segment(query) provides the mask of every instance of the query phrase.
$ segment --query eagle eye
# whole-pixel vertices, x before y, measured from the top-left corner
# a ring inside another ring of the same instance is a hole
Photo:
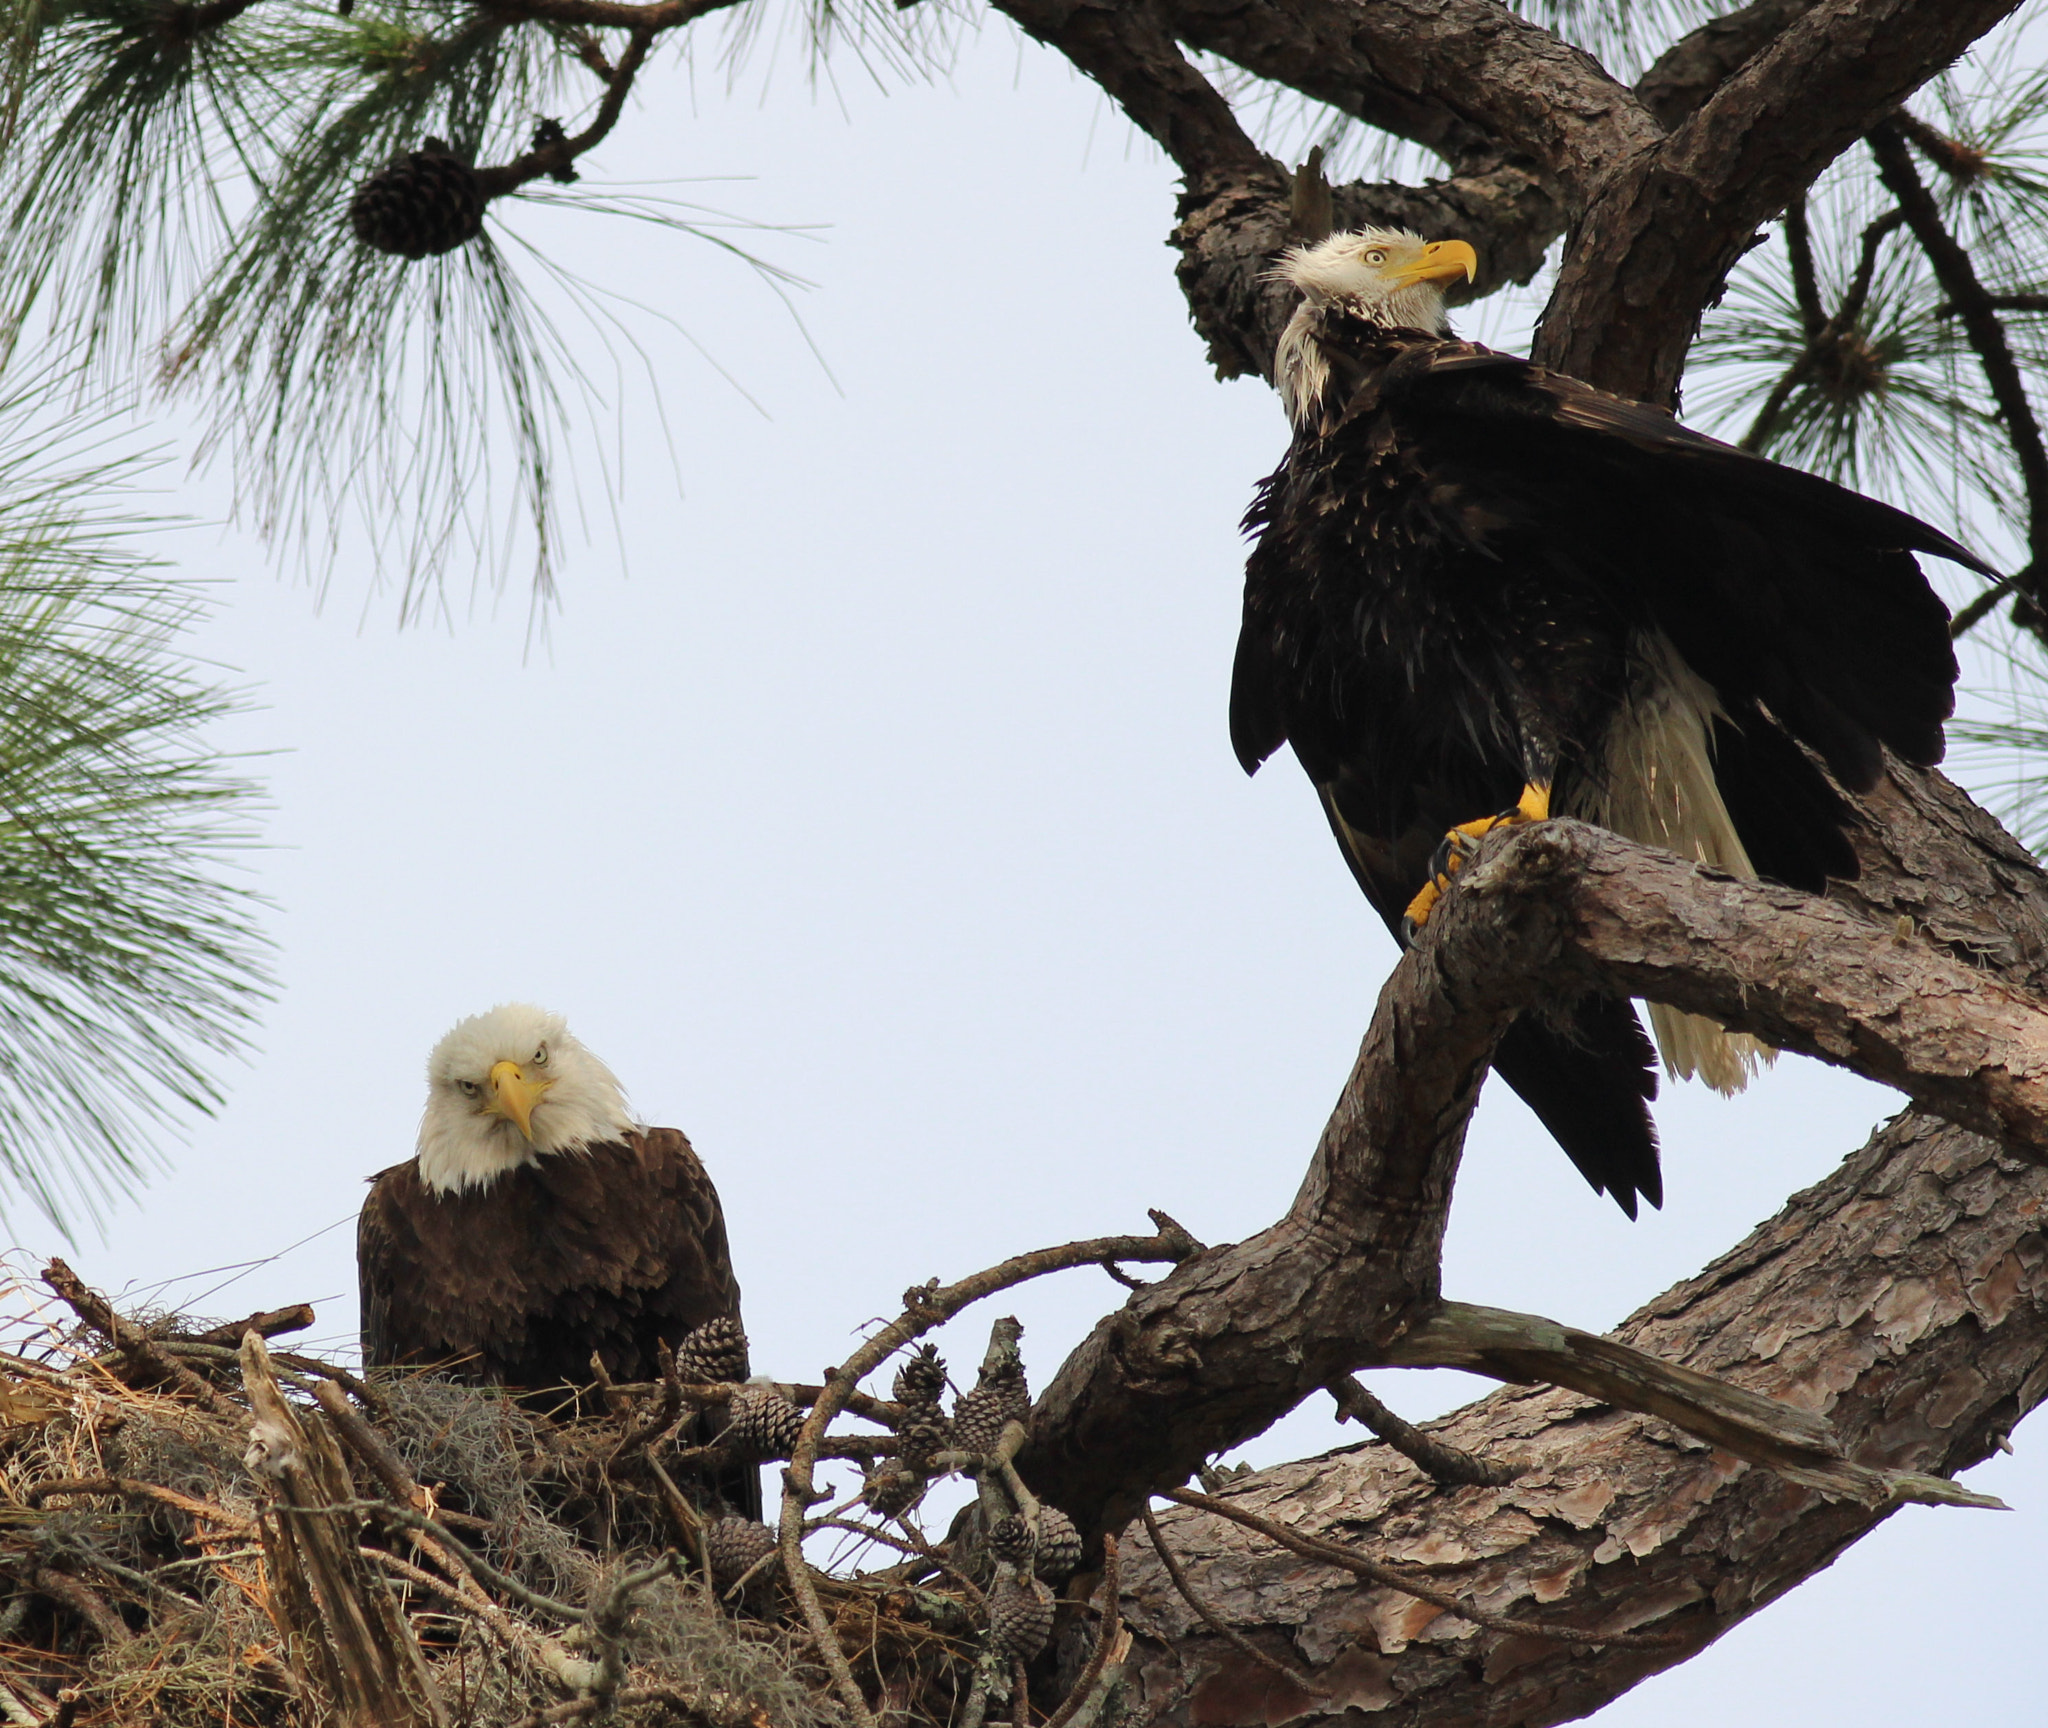
[[[545,1065],[548,1059],[548,1051],[546,1046],[543,1042],[537,1049],[532,1059],[533,1065],[538,1066]]]
[[[1387,260],[1387,252],[1383,249],[1374,247],[1364,250],[1361,254],[1361,259],[1369,265],[1377,267],[1385,264]]]
[[[481,1087],[477,1082],[466,1079],[462,1079],[457,1082],[464,1096],[474,1098],[480,1095]]]

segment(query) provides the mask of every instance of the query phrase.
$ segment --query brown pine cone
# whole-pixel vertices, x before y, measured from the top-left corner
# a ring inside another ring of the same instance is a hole
[[[744,1381],[749,1373],[748,1340],[738,1321],[729,1317],[720,1317],[693,1329],[676,1348],[675,1361],[678,1377],[687,1384],[714,1384]]]
[[[953,1445],[951,1426],[935,1406],[907,1416],[897,1430],[897,1458],[902,1466],[923,1476],[929,1474],[933,1455]]]
[[[1028,1522],[1021,1516],[1012,1513],[998,1520],[989,1532],[987,1544],[991,1554],[997,1560],[1022,1568],[1028,1563],[1034,1546]]]
[[[1072,1575],[1082,1558],[1082,1542],[1078,1530],[1065,1513],[1050,1505],[1041,1505],[1035,1561],[1035,1570],[1039,1578],[1056,1587]]]
[[[728,1589],[777,1547],[777,1534],[762,1523],[735,1517],[726,1517],[707,1523],[705,1530],[705,1546],[714,1584],[721,1590]]]
[[[998,1654],[1032,1660],[1044,1647],[1050,1636],[1054,1615],[1054,1598],[1045,1585],[1033,1579],[1007,1572],[998,1579],[988,1595],[991,1642]]]
[[[903,1467],[894,1460],[882,1459],[866,1474],[862,1494],[862,1500],[877,1512],[887,1516],[905,1511],[913,1504],[924,1486],[924,1478],[920,1473]]]
[[[893,1394],[896,1401],[906,1406],[937,1405],[947,1384],[945,1364],[934,1347],[928,1344],[922,1346],[898,1371],[894,1379]]]
[[[363,243],[387,254],[413,260],[452,251],[480,233],[486,200],[475,170],[439,139],[428,139],[422,149],[397,156],[361,182],[350,204],[349,217],[354,232]]]
[[[788,1459],[805,1417],[797,1407],[772,1388],[748,1386],[736,1391],[728,1407],[728,1426],[723,1437],[755,1460]]]
[[[952,1420],[957,1443],[961,1449],[986,1455],[995,1448],[1008,1421],[1029,1419],[1030,1401],[1021,1364],[1011,1362],[984,1376],[972,1391],[958,1399]]]

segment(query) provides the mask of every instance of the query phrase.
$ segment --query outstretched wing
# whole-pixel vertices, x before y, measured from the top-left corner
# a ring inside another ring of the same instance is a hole
[[[1738,727],[1747,708],[1759,704],[1853,790],[1868,790],[1881,772],[1880,744],[1919,766],[1940,761],[1957,671],[1944,608],[1912,555],[1926,552],[1990,574],[1989,567],[1946,534],[1893,507],[1685,428],[1669,415],[1475,345],[1426,338],[1347,349],[1340,330],[1332,338],[1348,386],[1339,423],[1383,410],[1392,416],[1452,512],[1498,557],[1542,560],[1608,589],[1621,605],[1646,612],[1692,669],[1713,685]]]

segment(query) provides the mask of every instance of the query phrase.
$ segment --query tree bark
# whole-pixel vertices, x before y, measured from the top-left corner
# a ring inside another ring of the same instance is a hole
[[[1142,1537],[1125,1550],[1125,1594],[1146,1716],[1214,1728],[1354,1709],[1401,1724],[1545,1723],[1584,1713],[1689,1654],[1829,1561],[1905,1498],[1934,1498],[2048,1393],[2048,877],[1939,775],[1897,772],[1859,805],[1861,877],[1822,900],[1722,877],[1568,823],[1492,841],[1384,990],[1359,1058],[1288,1215],[1244,1242],[1205,1249],[1101,1322],[1044,1393],[1020,1465],[1039,1492],[1101,1531],[1357,1367],[1437,1361],[1563,1385],[1495,1393],[1432,1430],[1467,1454],[1522,1466],[1507,1485],[1442,1486],[1381,1443],[1287,1466],[1230,1488],[1230,1500],[1388,1561],[1474,1616],[1288,1551],[1209,1512],[1175,1508],[1159,1526],[1209,1610],[1309,1684],[1286,1678],[1205,1623]],[[1269,280],[1276,254],[1323,223],[1395,225],[1473,242],[1492,285],[1530,278],[1560,234],[1567,248],[1535,357],[1622,394],[1672,401],[1698,317],[1756,232],[1845,148],[2014,9],[2014,0],[1757,0],[1677,42],[1629,91],[1588,58],[1489,0],[1165,0],[1115,9],[1093,0],[998,0],[999,7],[1098,81],[1182,169],[1179,280],[1220,375],[1266,374],[1292,298]],[[1438,1255],[1467,1120],[1498,1035],[1517,1013],[1581,989],[1649,995],[1898,1085],[1917,1104],[1735,1250],[1641,1310],[1608,1341],[1444,1301]],[[1215,55],[1439,153],[1450,177],[1424,186],[1340,185],[1328,200],[1257,148],[1182,46]],[[1558,1639],[1485,1623],[1504,1617],[1556,1625]],[[1659,1647],[1610,1641],[1633,1628],[1669,1635]]]
[[[1230,1500],[1408,1567],[1486,1609],[1596,1631],[1671,1629],[1686,1641],[1666,1651],[1552,1643],[1489,1632],[1410,1597],[1301,1560],[1216,1517],[1174,1509],[1159,1523],[1196,1590],[1223,1619],[1331,1690],[1327,1700],[1300,1694],[1208,1632],[1176,1593],[1142,1537],[1125,1548],[1126,1616],[1138,1635],[1147,1715],[1215,1728],[1355,1707],[1392,1726],[1559,1722],[1592,1710],[1697,1650],[1828,1563],[1890,1510],[1822,1496],[1649,1419],[1560,1390],[1504,1390],[1430,1428],[1468,1452],[1516,1460],[1525,1472],[1507,1488],[1441,1488],[1379,1442],[1268,1471],[1227,1492]],[[2048,1391],[2048,1171],[1969,1133],[1911,1111],[1734,1250],[1632,1316],[1615,1337],[1826,1416],[1855,1453],[1890,1466],[1951,1472],[1980,1461]]]

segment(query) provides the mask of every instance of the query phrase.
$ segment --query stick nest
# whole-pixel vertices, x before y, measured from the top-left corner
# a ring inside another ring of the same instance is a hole
[[[539,1409],[499,1391],[417,1373],[370,1375],[264,1342],[312,1323],[304,1306],[219,1327],[178,1315],[122,1316],[55,1260],[39,1279],[0,1282],[0,1722],[18,1728],[201,1724],[539,1725],[582,1720],[720,1728],[814,1728],[847,1720],[816,1639],[795,1612],[770,1530],[738,1523],[694,1487],[725,1465],[716,1417],[737,1386],[595,1384],[567,1408]],[[883,1549],[890,1571],[836,1578],[806,1567],[805,1594],[830,1616],[835,1650],[874,1704],[911,1723],[952,1721],[973,1688],[986,1628],[980,1591],[900,1521]],[[828,1441],[829,1453],[870,1465],[894,1443],[887,1432]],[[744,1578],[729,1577],[734,1552],[762,1554]],[[825,1519],[857,1540],[871,1525]],[[782,1388],[800,1406],[818,1389]]]

